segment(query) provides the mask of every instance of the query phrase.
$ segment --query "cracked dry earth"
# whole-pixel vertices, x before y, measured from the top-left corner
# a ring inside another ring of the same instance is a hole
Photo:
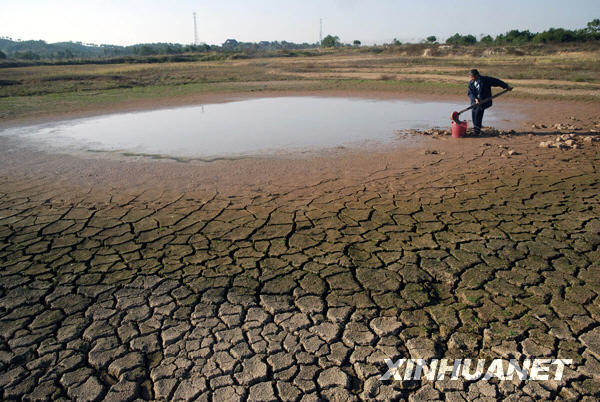
[[[448,149],[445,156],[428,155],[425,171],[406,166],[393,156],[378,158],[386,166],[349,177],[320,179],[309,185],[268,185],[240,190],[156,190],[156,183],[120,190],[53,179],[52,173],[24,179],[3,174],[0,192],[0,386],[2,399],[156,400],[377,400],[400,399],[484,400],[597,399],[600,395],[600,249],[600,204],[597,149],[583,150],[564,159],[555,153],[535,149],[538,140],[532,140],[527,155],[506,160],[493,155],[490,148]],[[378,380],[387,369],[384,357],[521,358],[528,356],[574,359],[561,381],[517,382],[418,381],[409,383]],[[147,163],[143,169],[179,169],[177,164]]]

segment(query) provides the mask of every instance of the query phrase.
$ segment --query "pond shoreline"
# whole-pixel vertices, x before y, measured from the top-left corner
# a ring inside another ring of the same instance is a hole
[[[459,103],[412,99],[383,99],[370,97],[288,96],[280,97],[257,97],[231,100],[227,102],[172,107],[142,111],[118,113],[49,122],[33,125],[12,127],[0,132],[17,143],[51,153],[65,153],[130,156],[191,162],[195,160],[210,161],[221,159],[295,157],[311,154],[330,154],[334,151],[375,151],[397,146],[416,147],[422,136],[398,134],[408,130],[450,127],[447,120],[448,111],[460,109],[463,105]],[[488,115],[488,124],[503,129],[517,128],[522,116],[501,105]]]

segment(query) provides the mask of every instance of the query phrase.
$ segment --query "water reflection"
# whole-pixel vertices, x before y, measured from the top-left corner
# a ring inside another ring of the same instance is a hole
[[[445,102],[415,102],[403,100],[374,100],[354,98],[326,97],[279,97],[253,99],[217,104],[182,107],[142,112],[109,115],[6,130],[2,134],[16,135],[29,142],[62,151],[86,150],[106,152],[116,151],[129,153],[167,155],[178,157],[207,157],[212,156],[262,154],[271,152],[329,148],[340,146],[350,146],[370,141],[384,144],[393,141],[410,141],[396,137],[396,130],[412,128],[448,127],[450,111],[460,109],[463,105]],[[494,112],[490,111],[486,116],[486,124],[493,124],[495,119]]]

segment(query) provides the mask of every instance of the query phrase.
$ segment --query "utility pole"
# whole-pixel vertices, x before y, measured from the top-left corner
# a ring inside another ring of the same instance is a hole
[[[196,12],[193,12],[194,26],[194,46],[197,46],[198,44],[198,38],[197,25],[196,16]]]
[[[323,20],[321,17],[320,21],[320,25],[319,42],[319,46],[322,46],[322,38],[323,40],[322,32],[322,28]]]

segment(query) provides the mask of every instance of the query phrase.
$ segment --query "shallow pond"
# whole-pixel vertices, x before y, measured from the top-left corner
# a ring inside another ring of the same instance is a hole
[[[386,145],[390,143],[411,145],[420,139],[409,136],[398,137],[397,130],[415,128],[450,127],[449,115],[452,111],[462,109],[465,105],[445,102],[430,102],[333,97],[278,97],[248,99],[224,103],[182,107],[139,112],[107,115],[4,130],[0,135],[10,135],[24,143],[34,145],[50,151],[69,152],[83,151],[106,152],[129,155],[148,155],[187,158],[207,158],[225,156],[260,155],[329,149],[343,146]],[[486,112],[485,124],[492,125],[500,122],[497,111],[492,109]],[[470,118],[469,112],[462,117]]]

